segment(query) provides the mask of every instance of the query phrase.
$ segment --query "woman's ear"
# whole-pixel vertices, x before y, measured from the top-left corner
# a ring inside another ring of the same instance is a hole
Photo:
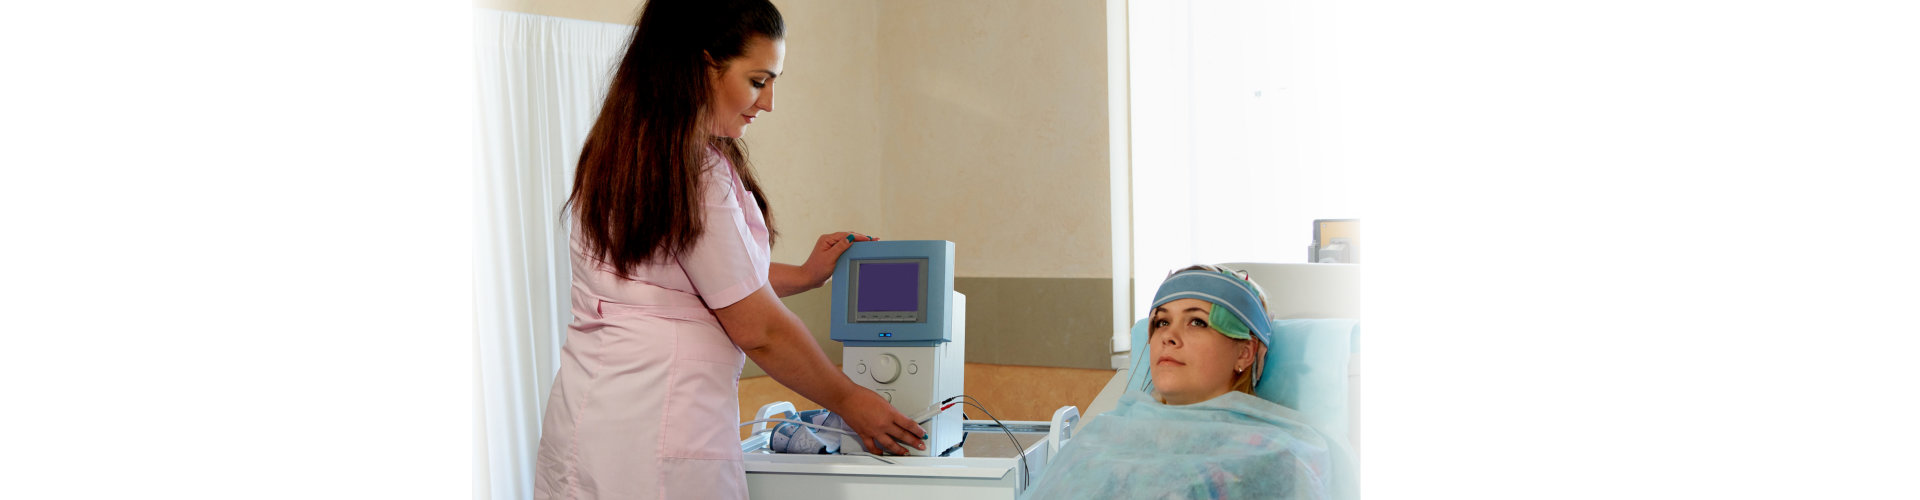
[[[1235,362],[1236,371],[1244,371],[1252,366],[1260,353],[1263,349],[1257,342],[1251,341],[1241,342],[1241,348]]]

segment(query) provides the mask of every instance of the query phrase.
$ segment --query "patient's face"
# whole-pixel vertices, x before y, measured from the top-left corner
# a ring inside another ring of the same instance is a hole
[[[1213,305],[1205,301],[1194,299],[1178,299],[1156,308],[1149,321],[1149,354],[1151,358],[1150,370],[1156,394],[1168,404],[1181,405],[1202,402],[1230,391],[1236,367],[1248,346],[1225,336],[1210,328],[1208,317]]]

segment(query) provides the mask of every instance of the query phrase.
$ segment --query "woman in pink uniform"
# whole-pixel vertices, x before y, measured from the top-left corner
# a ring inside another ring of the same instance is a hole
[[[648,0],[581,155],[569,206],[574,222],[572,241],[572,321],[545,416],[536,465],[536,498],[746,498],[745,476],[738,441],[737,380],[745,358],[751,358],[783,385],[841,415],[860,434],[869,453],[907,453],[901,442],[924,450],[924,430],[871,391],[856,385],[828,360],[803,325],[777,298],[821,286],[851,241],[873,239],[848,232],[821,236],[804,265],[770,263],[771,219],[739,138],[759,113],[773,111],[773,84],[782,71],[784,26],[779,12],[765,0]]]

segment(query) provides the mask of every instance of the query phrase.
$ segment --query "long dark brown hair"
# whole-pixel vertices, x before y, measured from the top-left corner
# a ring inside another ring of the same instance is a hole
[[[709,137],[705,108],[711,99],[708,72],[714,63],[723,66],[743,53],[754,38],[784,39],[784,22],[778,10],[766,0],[648,0],[642,10],[625,53],[614,74],[600,113],[589,133],[581,153],[567,206],[576,219],[587,250],[625,279],[635,267],[678,256],[690,248],[703,230],[701,172],[711,146],[733,164],[747,191],[754,195],[772,233],[773,221],[767,200],[752,172],[743,143],[735,138]]]

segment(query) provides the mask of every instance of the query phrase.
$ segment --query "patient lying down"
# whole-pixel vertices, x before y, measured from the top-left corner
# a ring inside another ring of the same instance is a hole
[[[1352,496],[1348,483],[1334,480],[1337,443],[1310,425],[1298,412],[1254,395],[1254,385],[1259,383],[1272,333],[1261,289],[1242,275],[1211,266],[1194,266],[1172,274],[1159,288],[1151,310],[1147,353],[1151,382],[1151,393],[1128,392],[1114,410],[1092,419],[1050,462],[1050,466],[1022,498],[1239,498],[1326,499]]]

